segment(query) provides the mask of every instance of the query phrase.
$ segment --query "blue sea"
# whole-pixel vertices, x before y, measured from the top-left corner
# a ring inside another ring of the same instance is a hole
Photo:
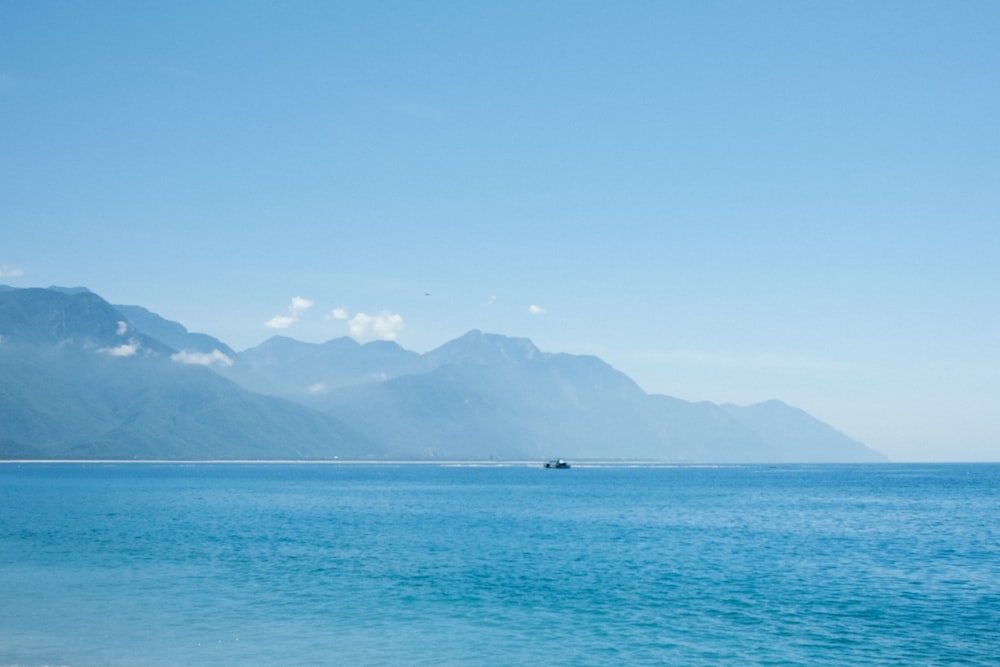
[[[9,463],[0,465],[0,666],[434,665],[1000,665],[1000,465],[744,466],[696,467],[575,465],[571,470],[544,470],[540,465],[464,466],[415,464],[283,464]]]

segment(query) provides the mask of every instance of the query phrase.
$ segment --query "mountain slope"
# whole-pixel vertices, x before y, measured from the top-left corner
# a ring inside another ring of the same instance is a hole
[[[124,316],[128,322],[138,330],[162,342],[178,351],[186,351],[210,355],[217,352],[232,360],[236,358],[236,353],[224,343],[213,337],[205,334],[189,332],[183,325],[163,318],[140,306],[119,305],[113,307]]]
[[[885,460],[881,455],[805,413],[777,401],[742,407],[645,394],[631,379],[596,357],[542,352],[530,340],[472,331],[421,356],[390,342],[360,344],[346,337],[315,345],[277,336],[239,355],[212,337],[193,333],[138,306],[113,306],[84,288],[0,289],[0,458],[273,459],[283,458],[534,459],[546,458],[639,459],[709,462],[836,462]]]
[[[653,434],[646,423],[621,419],[623,409],[630,414],[629,403],[645,396],[628,378],[594,358],[579,358],[541,353],[529,341],[473,331],[423,356],[424,371],[376,383],[339,389],[312,400],[308,404],[326,410],[353,427],[361,429],[402,457],[536,458],[563,455],[598,457],[634,455],[638,445],[649,445]]]
[[[724,405],[720,408],[745,425],[771,445],[776,461],[812,462],[877,461],[885,459],[858,441],[854,440],[803,411],[776,400],[772,400],[748,406]]]
[[[793,408],[765,413],[756,409],[741,411],[705,402],[693,403],[669,397],[645,394],[631,379],[595,357],[540,352],[530,341],[473,331],[422,356],[424,372],[343,388],[305,400],[307,404],[329,412],[354,428],[364,431],[396,456],[424,458],[547,458],[552,457],[646,459],[716,462],[861,461],[882,460],[880,455]],[[780,435],[791,428],[798,434],[794,448]]]
[[[52,290],[11,290],[0,294],[0,458],[130,458],[147,459],[321,458],[371,456],[372,444],[332,417],[289,402],[253,393],[201,367],[181,363],[171,347],[129,326],[125,316],[101,298],[88,292],[69,294]]]
[[[306,343],[282,336],[274,336],[255,348],[245,350],[235,357],[236,361],[232,366],[216,368],[220,373],[255,391],[292,398],[301,398],[328,392],[339,387],[376,382],[419,370],[420,355],[404,349],[394,342],[376,341],[362,345],[349,337],[336,338],[321,344]]]
[[[145,353],[164,354],[172,351],[167,345],[130,327],[125,317],[105,300],[86,290],[76,290],[28,288],[0,292],[0,340],[6,343],[18,343],[41,346],[49,345],[82,347],[93,350],[103,350],[113,354],[126,355],[130,346]]]

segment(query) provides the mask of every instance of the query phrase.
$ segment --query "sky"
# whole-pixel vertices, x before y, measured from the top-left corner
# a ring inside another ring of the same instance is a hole
[[[242,350],[279,334],[315,343],[350,334],[362,341],[388,339],[422,353],[474,329],[531,339],[543,351],[598,355],[648,391],[696,401],[749,404],[777,397],[899,461],[1000,461],[1000,3],[989,1],[691,2],[446,2],[316,1],[70,2],[0,0],[0,283],[17,287],[86,286],[113,303],[139,305]]]

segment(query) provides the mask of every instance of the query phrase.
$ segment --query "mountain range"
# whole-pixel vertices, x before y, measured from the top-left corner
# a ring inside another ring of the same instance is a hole
[[[473,330],[422,355],[385,340],[361,344],[346,336],[317,345],[279,336],[239,353],[210,335],[194,333],[139,306],[113,305],[85,288],[0,288],[0,459],[272,460],[393,459],[415,460],[634,459],[686,462],[884,462],[884,456],[803,412],[776,400],[749,406],[721,405],[650,394],[597,357],[543,352],[529,340]]]

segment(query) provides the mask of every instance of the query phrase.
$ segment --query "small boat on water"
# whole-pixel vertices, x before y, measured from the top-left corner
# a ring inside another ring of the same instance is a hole
[[[554,460],[548,461],[544,464],[544,468],[561,469],[568,469],[571,467],[569,463],[564,460],[560,459],[558,460]]]

